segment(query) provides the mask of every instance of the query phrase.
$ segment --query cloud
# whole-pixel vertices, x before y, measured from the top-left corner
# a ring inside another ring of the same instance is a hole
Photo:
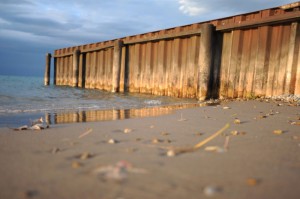
[[[177,0],[179,5],[179,9],[183,14],[194,17],[195,16],[200,16],[204,18],[216,19],[217,18],[230,16],[238,14],[250,12],[269,8],[278,6],[290,3],[295,1],[293,0],[252,0],[244,1],[241,3],[237,0]]]
[[[199,15],[205,12],[206,8],[201,5],[200,6],[200,2],[196,0],[179,0],[179,4],[180,4],[179,10],[183,12],[183,13],[188,15],[193,16]]]
[[[295,0],[248,0],[241,3],[237,0],[150,0],[143,1],[139,0],[89,0],[87,1],[78,0],[0,0],[0,75],[4,67],[13,68],[17,68],[18,64],[30,68],[26,65],[44,66],[44,53],[60,48],[103,41],[143,33],[189,24],[230,16],[241,13],[282,5]],[[35,70],[42,74],[43,72],[43,67]],[[13,56],[18,53],[18,60]]]

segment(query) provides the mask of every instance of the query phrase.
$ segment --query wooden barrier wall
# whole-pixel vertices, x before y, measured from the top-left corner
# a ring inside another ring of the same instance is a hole
[[[298,21],[292,23],[260,27],[243,30],[235,30],[223,33],[223,41],[220,82],[220,95],[226,97],[234,98],[241,97],[268,96],[273,96],[285,94],[300,94],[300,58],[299,49],[300,29]]]
[[[178,97],[202,99],[223,97],[228,98],[245,98],[261,96],[271,96],[285,94],[300,94],[300,53],[299,49],[300,33],[300,2],[274,8],[221,19],[132,36],[109,41],[55,50],[54,57],[54,84],[92,88],[115,92],[135,92]],[[45,83],[47,70],[50,64],[46,64]]]

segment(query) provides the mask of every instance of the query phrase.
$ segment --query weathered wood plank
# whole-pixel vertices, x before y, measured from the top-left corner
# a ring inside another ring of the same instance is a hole
[[[231,58],[230,60],[231,55],[232,43],[233,33],[232,31],[223,34],[223,40],[222,55],[221,62],[220,83],[220,95],[219,93],[220,98],[225,98],[228,96],[229,80],[229,71],[231,63]]]
[[[267,78],[268,67],[269,61],[270,39],[270,27],[266,26],[258,28],[259,32],[259,39],[258,43],[259,43],[258,51],[256,59],[255,70],[255,80],[254,91],[255,95],[259,97],[261,96],[265,96],[265,90]]]
[[[258,29],[251,29],[251,33],[250,52],[250,56],[249,61],[248,70],[246,74],[246,78],[245,87],[244,97],[249,98],[253,98],[255,97],[254,90],[254,81],[256,58],[258,51],[258,45],[259,47],[258,40],[259,40]]]
[[[293,64],[295,63],[295,59],[297,59],[297,56],[295,56],[296,52],[297,44],[296,42],[300,40],[297,40],[297,34],[299,34],[299,23],[297,22],[295,22],[291,24],[290,38],[289,43],[289,47],[287,64],[286,71],[286,77],[284,93],[287,94],[291,92],[292,91],[291,86],[292,76],[292,72]]]

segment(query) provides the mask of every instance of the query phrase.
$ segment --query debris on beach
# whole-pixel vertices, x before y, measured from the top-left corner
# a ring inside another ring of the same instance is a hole
[[[226,106],[224,106],[223,109],[226,110],[230,109],[230,107]]]
[[[118,141],[114,139],[110,139],[106,142],[109,144],[115,144],[119,142],[120,141]]]
[[[229,148],[229,142],[230,136],[226,136],[225,138],[224,147],[224,148],[226,152]]]
[[[244,131],[240,132],[236,130],[232,130],[234,131],[231,131],[231,135],[236,136],[241,135],[245,135],[246,133],[247,132],[242,132]]]
[[[166,156],[173,157],[180,154],[184,153],[193,152],[197,150],[215,138],[219,135],[223,133],[230,125],[228,124],[226,124],[223,128],[216,132],[212,135],[195,145],[191,147],[179,147],[181,148],[169,147],[167,149]]]
[[[125,128],[123,132],[126,134],[131,133],[133,130],[129,128]]]
[[[222,192],[222,188],[218,186],[207,186],[203,189],[203,193],[208,197],[213,197]]]
[[[31,126],[34,126],[36,124],[40,124],[44,123],[43,117],[41,117],[41,118],[33,120],[29,120],[31,121]]]
[[[85,152],[81,154],[76,157],[80,159],[83,160],[84,160],[92,158],[94,155],[88,152]]]
[[[294,122],[294,121],[289,124],[294,125],[300,125],[300,124],[299,120],[298,122]]]
[[[239,119],[235,119],[234,122],[234,124],[241,124],[241,121]]]
[[[206,146],[204,150],[208,152],[214,152],[221,153],[226,151],[221,147],[217,146],[216,146],[207,146],[207,148]]]
[[[283,131],[278,129],[279,130],[274,130],[273,132],[274,134],[279,135],[283,134]]]
[[[72,162],[71,166],[73,169],[77,169],[83,166],[83,164],[79,162],[75,161],[73,162]]]
[[[253,119],[263,119],[268,117],[265,115],[260,115],[257,117]]]
[[[77,137],[79,138],[79,139],[86,136],[92,132],[94,130],[91,128],[89,129]]]
[[[249,178],[246,180],[246,184],[249,186],[255,186],[259,184],[260,182],[260,180],[255,178]]]
[[[203,134],[205,133],[197,132],[193,135],[198,136],[200,136],[205,135]]]
[[[42,117],[41,118],[34,120],[33,119],[30,123],[30,125],[23,125],[19,127],[15,128],[11,128],[11,129],[16,131],[29,130],[42,130],[48,128],[49,128],[49,124],[45,122],[44,121]]]
[[[19,131],[24,130],[28,130],[29,129],[28,125],[24,125],[17,128],[15,128],[12,130]]]
[[[153,138],[152,141],[153,144],[157,144],[163,142],[163,140],[157,138]]]
[[[147,172],[147,170],[140,168],[136,168],[130,163],[124,160],[121,160],[114,165],[102,166],[95,168],[97,169],[92,170],[92,173],[97,175],[103,180],[112,180],[117,181],[119,182],[124,180],[128,177],[129,173],[144,174],[148,173]]]

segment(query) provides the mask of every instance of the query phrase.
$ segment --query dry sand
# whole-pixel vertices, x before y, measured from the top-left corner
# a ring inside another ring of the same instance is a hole
[[[29,198],[47,198],[51,199],[78,198],[100,199],[168,198],[172,199],[183,198],[223,198],[238,199],[249,198],[296,199],[300,198],[300,119],[300,107],[290,106],[286,103],[279,105],[274,102],[243,101],[225,103],[221,105],[179,110],[169,115],[154,117],[88,123],[55,125],[46,130],[38,131],[15,131],[5,128],[0,129],[0,199]],[[196,151],[180,154],[174,157],[169,157],[165,154],[170,147],[190,147],[211,136],[229,122],[231,127]],[[217,146],[217,151],[205,151],[207,146]],[[118,143],[113,144],[107,143],[111,138]],[[276,134],[273,130],[282,130],[282,134]]]

